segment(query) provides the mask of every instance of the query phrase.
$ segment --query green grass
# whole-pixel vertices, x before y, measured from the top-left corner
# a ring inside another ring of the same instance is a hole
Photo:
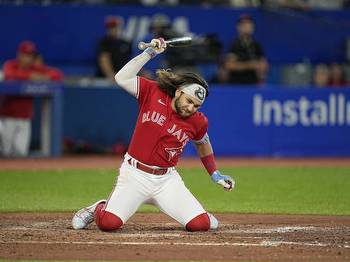
[[[213,184],[203,169],[179,169],[187,186],[208,211],[215,212],[294,214],[350,215],[350,168],[222,168],[223,173],[231,175],[236,179],[236,189],[230,192],[226,192],[220,186]],[[94,202],[98,199],[107,198],[113,187],[116,174],[114,170],[66,170],[64,171],[0,171],[0,212],[37,211],[73,211]],[[158,211],[152,206],[142,206],[140,211]]]

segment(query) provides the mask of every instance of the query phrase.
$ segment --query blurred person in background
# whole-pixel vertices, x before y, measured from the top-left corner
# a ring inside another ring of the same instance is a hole
[[[96,77],[106,78],[112,83],[114,83],[114,76],[116,72],[120,70],[125,63],[130,59],[132,52],[132,46],[130,42],[122,38],[123,19],[118,16],[107,16],[104,23],[106,31],[105,36],[99,41],[97,49],[96,68],[97,66]]]
[[[328,66],[325,64],[317,64],[314,69],[313,78],[313,82],[314,86],[320,88],[327,87],[329,83],[330,77],[330,72]]]
[[[4,156],[11,156],[20,157],[28,155],[31,137],[31,120],[34,114],[33,99],[32,97],[20,96],[0,96],[0,120],[2,123],[2,131],[0,139],[1,145],[1,154]],[[35,44],[30,41],[23,41],[18,47],[16,59],[6,61],[3,68],[4,76],[4,80],[35,81],[59,81],[63,79],[63,75],[60,70],[48,66],[44,64],[43,60],[37,62],[38,55]]]
[[[221,48],[221,46],[214,46],[222,43],[216,43],[217,40],[216,35],[210,33],[202,37],[197,37],[192,33],[187,31],[181,33],[174,28],[168,16],[161,14],[155,14],[152,18],[149,34],[144,38],[143,42],[149,42],[153,39],[163,37],[165,40],[173,38],[185,36],[192,36],[192,45],[188,46],[185,48],[170,48],[164,56],[160,58],[157,57],[146,65],[147,70],[153,79],[155,78],[154,73],[158,68],[172,68],[173,71],[177,73],[188,72],[199,73],[198,64],[202,62],[206,62],[211,61],[216,54],[215,52],[220,52],[220,50],[215,50]],[[140,75],[147,77],[148,76],[143,74],[144,70]],[[137,50],[136,54],[140,50]]]
[[[230,79],[230,73],[225,66],[225,61],[221,60],[218,65],[218,67],[216,73],[210,81],[211,83],[220,84],[228,84]]]
[[[63,75],[62,71],[56,68],[46,65],[43,56],[38,52],[34,54],[34,59],[33,66],[36,72],[42,75],[43,77],[42,81],[43,80],[48,80],[59,81],[63,79]]]
[[[255,24],[251,16],[242,13],[237,22],[237,27],[238,37],[234,39],[225,58],[225,67],[230,73],[230,78],[229,83],[233,84],[250,85],[256,85],[264,82],[269,68],[268,62],[264,55],[262,46],[252,37],[255,30]]]
[[[149,32],[142,41],[147,43],[151,41],[152,39],[162,37],[165,39],[176,37],[177,35],[172,29],[171,23],[169,18],[165,15],[161,14],[156,14],[152,16],[151,23],[149,28]],[[139,75],[152,79],[156,79],[155,78],[154,72],[159,68],[169,67],[169,53],[164,56],[160,57],[156,57],[149,62],[140,72]],[[135,55],[139,53],[139,50],[136,43],[134,50]]]
[[[328,86],[333,87],[343,87],[347,85],[347,83],[345,80],[344,72],[342,67],[340,64],[336,63],[332,63],[329,68],[329,75],[330,73],[329,79]]]

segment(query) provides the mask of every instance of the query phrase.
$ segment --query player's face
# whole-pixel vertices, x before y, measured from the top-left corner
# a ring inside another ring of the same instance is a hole
[[[195,99],[188,95],[180,91],[177,91],[176,94],[174,104],[176,112],[182,117],[185,118],[190,116],[193,114],[200,108],[201,104]]]
[[[252,35],[254,33],[255,27],[254,23],[248,20],[244,21],[242,21],[238,26],[238,31],[241,33],[239,34],[248,35]]]
[[[21,66],[26,67],[30,66],[34,61],[34,56],[31,54],[27,54],[19,52],[18,55],[18,60],[21,65]]]
[[[119,36],[121,32],[121,28],[117,26],[113,27],[109,29],[108,30],[108,34],[112,37],[116,38],[119,37]]]

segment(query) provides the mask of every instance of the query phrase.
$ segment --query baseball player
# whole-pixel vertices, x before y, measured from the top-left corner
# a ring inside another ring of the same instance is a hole
[[[166,44],[163,38],[151,40],[155,47],[150,47],[127,63],[115,76],[116,83],[137,99],[139,104],[139,113],[134,133],[129,146],[128,151],[125,155],[116,184],[108,200],[100,200],[88,207],[79,210],[72,219],[72,225],[74,229],[85,229],[93,220],[101,231],[112,231],[120,228],[137,210],[144,203],[155,205],[161,210],[184,226],[187,231],[205,231],[218,228],[218,221],[214,216],[206,211],[199,202],[186,187],[175,167],[186,144],[192,139],[203,164],[210,176],[212,181],[220,185],[227,190],[233,190],[235,183],[231,176],[222,175],[217,169],[212,148],[207,131],[208,127],[208,121],[204,114],[198,111],[208,95],[208,86],[204,79],[193,73],[175,74],[170,71],[162,70],[157,71],[157,81],[152,81],[136,75],[149,60],[165,51]]]

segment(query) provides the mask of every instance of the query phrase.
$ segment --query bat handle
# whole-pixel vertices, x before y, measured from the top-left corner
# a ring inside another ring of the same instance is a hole
[[[149,47],[155,47],[155,43],[151,43],[139,42],[138,47],[140,50],[144,50]]]

